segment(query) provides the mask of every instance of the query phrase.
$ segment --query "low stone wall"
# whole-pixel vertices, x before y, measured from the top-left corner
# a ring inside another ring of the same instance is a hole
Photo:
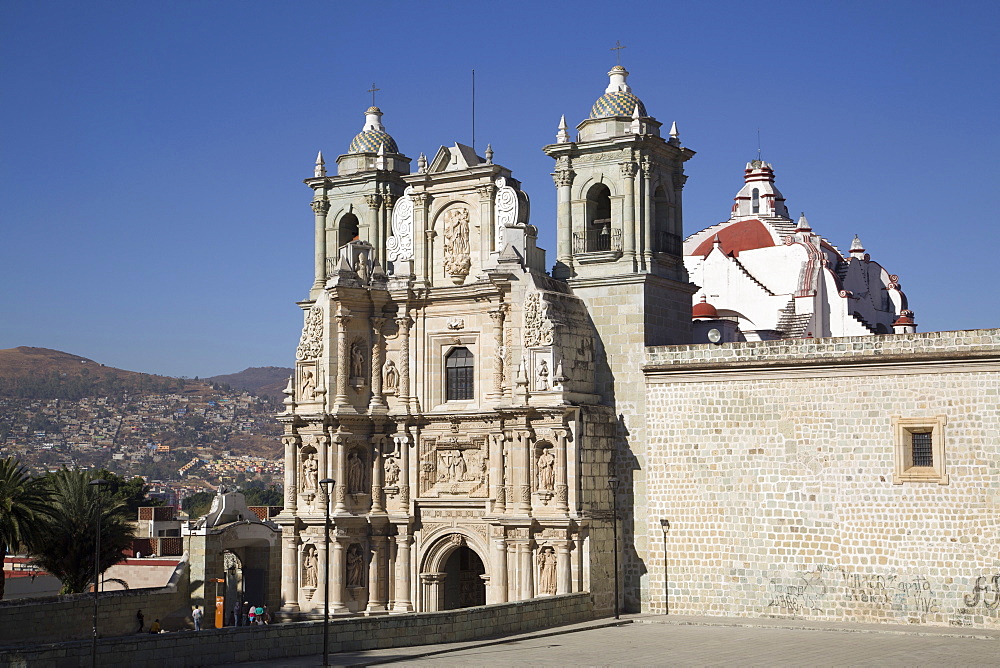
[[[353,651],[465,641],[586,621],[595,617],[589,593],[576,593],[517,602],[439,612],[370,617],[334,618],[329,622],[330,652]],[[100,639],[98,647],[98,664],[105,668],[147,665],[163,668],[226,665],[236,662],[266,660],[321,654],[323,643],[323,624],[320,620],[258,627],[240,627],[191,632]],[[73,642],[14,650],[0,650],[0,667],[76,667],[90,661],[91,646],[90,642]]]
[[[0,647],[21,644],[83,639],[92,637],[94,601],[92,593],[21,600],[0,601]],[[181,560],[177,565],[167,585],[162,587],[101,592],[98,610],[98,627],[101,636],[120,636],[136,632],[136,611],[142,609],[147,627],[157,618],[167,630],[187,628],[186,618],[190,614],[187,560]]]

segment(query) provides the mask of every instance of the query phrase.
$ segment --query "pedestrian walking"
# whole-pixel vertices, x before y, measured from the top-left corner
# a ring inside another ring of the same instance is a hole
[[[243,608],[245,612],[244,622],[244,625],[250,625],[252,622],[251,612],[252,608],[250,607],[249,602],[244,601],[243,604]]]
[[[233,625],[238,627],[242,625],[242,621],[243,617],[241,604],[237,599],[233,607]]]
[[[192,613],[192,617],[194,624],[195,631],[199,631],[202,630],[202,625],[203,610],[199,607],[194,607]]]
[[[142,633],[144,626],[144,616],[141,609],[139,609],[136,614],[137,628],[137,633]]]
[[[254,625],[256,621],[257,612],[255,607],[251,606],[248,613],[248,621],[250,626]]]

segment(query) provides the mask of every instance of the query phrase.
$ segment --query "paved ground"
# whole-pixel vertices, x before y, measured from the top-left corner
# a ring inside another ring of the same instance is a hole
[[[1000,666],[1000,632],[966,629],[798,622],[793,620],[731,620],[701,617],[661,617],[634,615],[622,618],[623,624],[612,627],[613,620],[603,620],[494,640],[335,654],[330,656],[330,665],[347,666],[376,665],[418,666],[598,666],[621,665],[731,666]],[[322,666],[321,656],[243,664],[260,668]]]

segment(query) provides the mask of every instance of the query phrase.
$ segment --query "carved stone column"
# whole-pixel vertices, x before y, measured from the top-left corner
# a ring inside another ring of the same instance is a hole
[[[556,464],[555,487],[555,511],[562,513],[568,513],[568,475],[567,477],[568,465],[567,430],[555,430],[554,432],[556,439]]]
[[[378,614],[386,612],[386,597],[381,594],[386,588],[382,577],[383,567],[383,561],[385,557],[387,537],[376,535],[371,538],[372,543],[369,566],[368,587],[368,602],[366,610],[366,614]]]
[[[494,499],[492,510],[493,515],[500,515],[506,512],[506,498],[504,483],[505,474],[504,467],[504,457],[503,452],[505,444],[505,438],[502,432],[489,435],[490,450],[491,482],[490,496]]]
[[[524,430],[517,430],[515,439],[519,472],[518,481],[518,495],[515,506],[515,512],[519,515],[531,515],[531,507],[532,443],[531,432]]]
[[[372,335],[371,389],[372,393],[369,406],[369,413],[386,413],[387,405],[383,392],[383,381],[382,374],[384,362],[384,348],[382,330],[386,318],[376,317],[371,319]]]
[[[333,439],[335,448],[336,466],[336,473],[333,477],[335,481],[334,492],[335,501],[333,510],[334,514],[341,514],[347,512],[346,501],[347,494],[346,461],[347,456],[346,449],[346,440],[345,436],[341,434],[337,434]]]
[[[335,316],[338,325],[337,332],[337,362],[336,393],[334,403],[334,410],[351,407],[349,402],[348,393],[349,354],[347,340],[347,326],[351,319],[351,315],[339,314]]]
[[[488,312],[491,319],[494,339],[494,360],[493,387],[490,399],[499,401],[503,398],[504,386],[505,365],[504,334],[503,327],[506,316],[509,310],[509,304],[500,304],[497,309]]]
[[[318,479],[322,479],[329,476],[330,465],[329,462],[329,437],[324,434],[313,435],[313,441],[317,452],[318,466]],[[316,496],[316,510],[325,512],[326,505],[329,501],[328,492],[325,488],[325,485],[317,485]]]
[[[314,289],[322,289],[326,282],[326,227],[327,215],[331,206],[326,196],[317,192],[317,197],[323,198],[313,200],[311,205],[315,215],[315,246],[314,269]]]
[[[406,412],[410,414],[410,367],[409,336],[410,328],[412,321],[409,316],[404,314],[403,316],[394,319],[399,329],[400,350],[399,369],[399,399],[401,404],[406,407]]]
[[[295,514],[297,506],[297,482],[296,478],[297,466],[297,450],[300,439],[296,436],[292,435],[287,435],[281,438],[284,444],[284,512],[288,514]]]
[[[381,248],[380,209],[383,202],[383,196],[377,193],[364,195],[370,210],[369,225],[370,235],[368,240],[376,251]]]
[[[488,258],[491,250],[500,251],[504,249],[495,247],[496,225],[494,207],[494,196],[497,188],[492,183],[476,187],[480,198],[480,236],[481,244],[480,248],[481,258]]]
[[[571,562],[570,551],[572,543],[568,541],[556,543],[556,549],[557,563],[556,574],[557,594],[564,594],[572,592]]]
[[[286,528],[289,532],[282,536],[282,579],[281,583],[282,603],[282,610],[286,612],[294,612],[298,611],[299,570],[298,547],[298,537],[291,533],[294,529]]]
[[[441,602],[443,587],[446,577],[446,573],[421,573],[420,580],[423,587],[423,607],[422,612],[432,612],[441,610]]]
[[[493,593],[493,603],[502,603],[507,602],[508,596],[508,576],[507,547],[506,540],[502,537],[494,540],[495,554],[495,561],[493,575],[491,578],[491,582]]]
[[[345,547],[340,536],[330,542],[332,551],[330,569],[331,576],[330,589],[330,609],[333,614],[350,612],[345,603]]]
[[[414,252],[414,258],[415,262],[414,273],[428,285],[431,283],[431,276],[432,272],[430,240],[421,232],[427,230],[428,223],[428,208],[431,197],[425,193],[412,193],[411,198],[413,202],[414,214],[413,240],[415,245]]]
[[[395,539],[397,548],[396,569],[395,603],[392,612],[396,613],[413,612],[411,598],[410,542],[412,538],[408,527],[401,525],[397,527],[399,532]]]
[[[644,210],[641,219],[641,226],[643,231],[642,260],[643,268],[648,269],[651,265],[652,252],[654,241],[654,225],[657,217],[654,212],[651,185],[652,174],[654,168],[652,162],[648,157],[643,157],[641,165],[643,184]],[[658,234],[663,235],[670,230],[657,230]]]
[[[635,179],[637,168],[636,164],[631,162],[620,164],[621,174],[624,182],[625,198],[622,224],[623,230],[623,255],[634,262],[635,252]]]
[[[572,235],[572,222],[571,187],[575,174],[570,168],[554,172],[553,176],[557,189],[557,270],[553,271],[555,278],[569,278],[573,264]]]
[[[519,600],[526,600],[534,597],[533,569],[531,543],[531,538],[517,542],[518,551],[520,575],[519,590]]]
[[[395,437],[395,442],[400,454],[400,476],[399,485],[400,503],[403,507],[404,512],[409,512],[410,488],[409,442],[410,440],[408,433]]]
[[[374,514],[381,514],[385,512],[382,496],[382,492],[384,484],[384,469],[383,450],[388,437],[384,435],[376,435],[371,438],[372,448],[372,480],[371,495],[372,499],[371,512]]]
[[[318,540],[315,545],[317,558],[316,562],[317,568],[317,586],[310,600],[313,611],[323,612],[324,596],[326,577],[326,560],[328,556],[326,546],[324,540]],[[332,577],[334,571],[331,567],[330,572]],[[331,542],[331,547],[333,546],[333,542]],[[331,594],[333,589],[331,585]]]

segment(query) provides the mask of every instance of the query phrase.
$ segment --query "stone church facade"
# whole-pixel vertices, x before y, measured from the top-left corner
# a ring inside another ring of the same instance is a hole
[[[725,483],[722,494],[714,485],[761,451],[780,429],[777,406],[757,415],[759,374],[732,370],[724,386],[700,382],[709,369],[723,370],[796,347],[789,338],[692,346],[692,297],[698,290],[685,269],[682,200],[685,162],[692,157],[673,126],[666,136],[627,83],[628,72],[618,65],[609,72],[609,85],[571,138],[563,119],[554,142],[543,149],[554,161],[557,248],[550,274],[529,215],[529,200],[511,170],[461,144],[442,146],[430,160],[420,153],[414,168],[383,125],[381,109],[368,108],[363,127],[329,174],[322,153],[309,180],[315,224],[314,280],[302,307],[304,324],[280,420],[285,451],[285,509],[273,519],[281,528],[281,608],[287,615],[344,614],[377,614],[440,610],[581,591],[591,592],[597,611],[611,611],[615,591],[612,513],[617,500],[622,608],[628,610],[681,611],[693,614],[773,614],[765,584],[835,561],[830,551],[805,559],[800,550],[822,550],[829,542],[775,546],[774,531],[738,535],[752,521],[728,518],[744,511],[788,519],[776,510],[792,493],[805,495],[815,513],[831,512],[816,492],[779,485],[758,499],[752,470]],[[862,396],[872,405],[855,409],[861,423],[880,410],[904,440],[917,420],[946,411],[891,408]],[[707,582],[746,577],[739,605],[721,605]],[[790,467],[772,475],[810,476],[817,457],[802,440]],[[919,334],[854,338],[891,342],[898,354],[922,355]],[[847,383],[874,379],[828,359],[844,350],[835,344],[821,352]],[[772,397],[823,390],[797,385],[760,387]],[[727,315],[702,311],[694,326],[726,328]],[[818,416],[842,408],[840,397],[809,404]],[[757,546],[761,559],[740,561],[726,550]],[[996,534],[983,538],[995,559],[979,569],[1000,568]],[[996,411],[983,417],[996,455]],[[954,392],[968,391],[972,376],[957,375]],[[756,434],[752,453],[737,444],[746,432]],[[797,234],[820,249],[820,239],[804,229]],[[884,319],[904,316],[884,301]],[[871,448],[902,448],[872,437]],[[727,268],[732,262],[721,254],[709,260]],[[821,353],[794,348],[806,359]],[[704,544],[718,553],[706,561]],[[330,511],[329,549],[324,528]],[[791,564],[775,576],[779,560]],[[984,370],[996,382],[996,366]]]

